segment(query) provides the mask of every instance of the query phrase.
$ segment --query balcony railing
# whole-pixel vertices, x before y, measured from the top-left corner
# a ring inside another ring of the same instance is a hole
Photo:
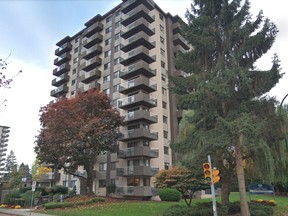
[[[59,181],[60,179],[60,173],[55,173],[51,172],[51,173],[42,174],[40,178],[40,181]]]
[[[159,157],[159,150],[157,149],[151,149],[150,147],[144,146],[140,146],[138,147],[134,147],[130,148],[122,149],[118,151],[117,156],[119,158],[124,158],[139,157],[141,156],[155,158]]]
[[[125,187],[117,187],[115,193],[122,196],[127,196],[144,197],[149,197],[158,195],[158,190],[156,188],[148,186],[127,186]]]
[[[157,84],[148,78],[144,76],[139,76],[139,77],[121,84],[120,87],[120,93],[125,94],[127,94],[134,91],[142,89],[143,90],[146,92],[150,93],[156,91],[157,89]]]
[[[136,7],[141,4],[143,4],[150,10],[152,10],[155,6],[154,7],[154,2],[150,0],[129,0],[131,1],[126,1],[126,2],[122,4],[121,9],[122,9],[122,13],[126,14],[127,13]]]
[[[55,55],[59,56],[66,52],[71,50],[72,48],[72,44],[70,42],[66,42],[66,43],[62,45],[62,46],[55,50]]]
[[[137,47],[141,46],[141,45],[146,48],[150,50],[156,47],[156,42],[150,39],[150,37],[144,32],[142,31],[130,37],[124,41],[122,41],[121,46],[121,50],[125,52],[127,52],[133,49],[137,49]]]
[[[136,128],[138,129],[133,129],[126,131],[128,132],[123,133],[121,138],[118,139],[121,141],[128,141],[136,139],[146,139],[151,141],[153,140],[157,140],[158,138],[158,133],[157,131],[153,131],[147,128]]]
[[[53,71],[53,75],[55,76],[59,76],[70,70],[70,64],[68,63],[64,63],[66,64],[62,64],[60,67],[54,69]]]
[[[137,75],[142,74],[149,78],[156,76],[156,69],[151,69],[148,63],[142,60],[140,60],[130,65],[126,66],[124,70],[120,72],[120,78],[128,80],[126,79],[128,79]]]
[[[139,93],[134,95],[132,95],[126,98],[119,99],[118,103],[118,107],[123,109],[127,109],[132,107],[134,106],[141,105],[141,104],[149,108],[156,107],[157,105],[157,99],[153,97],[150,95],[146,94],[142,92]]]
[[[149,22],[144,18],[142,17],[127,26],[126,27],[122,25],[121,28],[121,37],[125,39],[126,39],[142,31],[146,33],[147,35],[151,36],[155,34],[155,28],[153,28],[151,27]]]
[[[98,21],[99,22],[97,22],[90,26],[86,29],[85,28],[84,34],[86,37],[90,37],[97,32],[101,32],[99,31],[103,30],[104,25],[102,24],[104,23],[102,23]]]
[[[81,71],[81,74],[79,80],[80,78],[80,82],[82,82],[86,84],[87,84],[95,80],[100,78],[101,76],[101,71],[97,69],[99,68],[94,68],[96,69],[93,69],[90,71],[89,72]]]
[[[137,6],[137,7],[126,14],[123,15],[123,19],[121,23],[122,25],[126,26],[130,24],[138,19],[140,19],[142,17],[146,19],[149,23],[151,23],[155,21],[155,16],[153,15],[152,17],[149,13],[149,9],[146,6],[142,5]]]
[[[159,168],[155,168],[148,166],[129,166],[127,167],[117,168],[117,176],[150,176],[154,176],[159,170]]]
[[[123,55],[121,62],[122,65],[126,66],[134,62],[136,62],[140,60],[144,60],[146,62],[150,64],[156,61],[156,56],[151,56],[148,49],[147,48],[143,46],[140,46],[136,48]]]
[[[60,66],[62,64],[70,60],[71,58],[71,54],[69,53],[65,53],[63,54],[59,57],[54,60],[54,65]]]
[[[188,46],[187,42],[180,33],[177,33],[173,35],[173,42],[175,46],[180,45],[186,50],[189,50],[190,47]]]
[[[131,112],[130,112],[126,114],[124,118],[124,122],[131,124],[132,123],[140,121],[149,124],[157,123],[158,121],[158,117],[157,115],[146,110],[139,110]]]
[[[61,86],[56,89],[52,90],[50,94],[52,97],[58,97],[67,93],[68,91],[68,86],[65,84]]]
[[[52,85],[56,87],[58,87],[69,81],[69,75],[67,74],[62,74],[61,76],[56,78],[52,80]]]

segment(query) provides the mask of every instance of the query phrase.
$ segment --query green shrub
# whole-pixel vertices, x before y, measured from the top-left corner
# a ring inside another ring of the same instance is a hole
[[[6,204],[13,205],[15,204],[15,199],[20,198],[20,194],[19,189],[14,189],[10,191],[6,194],[6,195],[4,199],[4,201]]]
[[[63,208],[68,207],[74,207],[74,203],[70,202],[65,202],[61,203],[57,202],[52,202],[42,205],[47,209]]]
[[[20,197],[24,200],[24,206],[29,206],[31,205],[32,191],[30,190],[26,191],[25,193],[21,194],[20,193]],[[34,196],[33,202],[32,205],[38,204],[34,202],[37,200],[36,199],[34,199],[40,197],[40,193],[39,191],[35,191]]]
[[[240,206],[240,202],[239,201],[235,202],[229,203],[226,205],[228,209],[228,213],[231,214],[240,213],[241,211]]]
[[[86,203],[83,201],[77,201],[79,202],[75,202],[75,205],[79,206],[80,205],[84,205]]]
[[[163,188],[159,190],[159,196],[162,201],[178,201],[180,200],[182,195],[181,194],[180,192],[173,188]]]
[[[53,195],[58,193],[61,194],[67,194],[68,192],[68,188],[61,185],[55,185],[51,188],[51,192]]]
[[[60,203],[62,204],[62,208],[69,207],[74,207],[75,206],[73,202],[62,202],[64,203]]]
[[[91,199],[89,200],[88,201],[87,199],[86,204],[92,204],[93,202],[93,200]]]
[[[193,215],[189,213],[191,212],[192,214],[192,208],[186,206],[174,205],[165,210],[162,216],[177,216],[179,215],[184,216],[188,216]],[[195,213],[194,215],[196,215]]]
[[[267,206],[260,204],[253,203],[249,203],[249,208],[251,215],[252,216],[272,216],[274,215],[274,211],[272,206]]]
[[[93,200],[91,201],[96,202],[105,202],[105,198],[101,197],[95,197],[91,199]]]
[[[116,191],[116,185],[114,184],[110,184],[107,186],[107,190],[108,194],[113,193]]]

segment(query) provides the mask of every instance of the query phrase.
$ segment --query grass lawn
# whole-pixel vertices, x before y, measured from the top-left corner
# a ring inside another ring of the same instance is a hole
[[[84,207],[72,208],[61,209],[51,210],[43,210],[38,212],[45,213],[53,215],[66,216],[102,216],[155,216],[159,216],[170,206],[176,204],[185,205],[184,201],[180,201],[179,203],[169,202],[146,201],[138,202],[128,202],[113,203],[105,204],[105,203],[96,206],[88,205]],[[275,199],[277,203],[277,207],[274,207],[275,212],[275,216],[283,216],[288,215],[288,197],[283,197],[277,196]],[[274,199],[274,196],[262,195],[251,195],[251,200],[255,200],[259,199],[268,200]],[[231,202],[239,200],[239,193],[231,193],[230,198]],[[204,199],[200,200],[199,199],[191,201],[194,204],[200,202],[208,202],[212,199]],[[217,197],[217,201],[221,202],[220,201],[220,197]],[[250,200],[248,194],[248,200]]]

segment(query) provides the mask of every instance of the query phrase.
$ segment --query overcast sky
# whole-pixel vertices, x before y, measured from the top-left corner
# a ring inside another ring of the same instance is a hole
[[[8,60],[9,64],[7,72],[12,76],[19,70],[24,71],[14,81],[11,85],[11,89],[0,89],[0,105],[4,99],[7,99],[6,106],[0,106],[0,125],[10,126],[11,130],[8,145],[8,155],[11,149],[15,152],[19,164],[22,162],[31,166],[36,156],[33,149],[35,137],[39,128],[39,108],[45,105],[51,101],[50,92],[53,88],[50,81],[53,79],[52,72],[55,67],[52,63],[56,57],[54,54],[56,47],[56,43],[67,35],[72,36],[84,28],[84,23],[96,15],[99,14],[103,15],[115,6],[122,2],[119,0],[41,0],[11,0],[1,0],[0,5],[1,10],[0,17],[0,58],[5,58],[11,54]],[[269,69],[271,66],[271,59],[274,53],[278,53],[281,62],[282,72],[287,71],[288,67],[286,59],[287,55],[288,45],[287,41],[288,35],[287,29],[285,25],[288,20],[288,14],[284,5],[284,1],[278,0],[253,0],[251,4],[251,11],[254,15],[263,9],[264,15],[272,20],[277,26],[280,31],[276,40],[272,48],[257,64],[259,69]],[[154,0],[165,12],[169,12],[173,15],[177,14],[184,19],[184,13],[190,6],[191,0]],[[271,91],[269,95],[274,96],[280,101],[288,92],[287,85],[288,75],[285,75],[278,85]]]

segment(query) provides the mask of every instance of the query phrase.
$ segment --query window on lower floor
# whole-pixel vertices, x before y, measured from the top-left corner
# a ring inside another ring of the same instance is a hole
[[[99,171],[106,171],[107,169],[107,163],[99,163]]]
[[[167,170],[169,169],[170,164],[168,163],[164,163],[164,169]]]
[[[106,186],[106,180],[99,180],[99,188],[107,187]]]
[[[164,154],[168,155],[169,153],[169,148],[166,146],[164,146]]]
[[[150,186],[150,178],[143,178],[143,186]]]
[[[111,162],[111,170],[116,170],[116,162]]]
[[[127,181],[127,186],[140,186],[140,178],[128,178]]]

